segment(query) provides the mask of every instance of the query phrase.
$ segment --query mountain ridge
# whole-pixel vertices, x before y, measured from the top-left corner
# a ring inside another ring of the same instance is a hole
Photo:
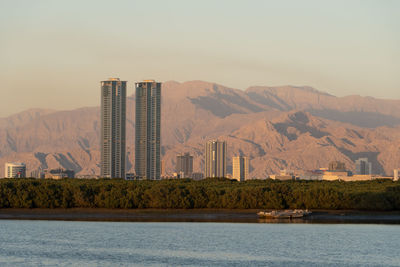
[[[195,156],[194,171],[203,171],[203,147],[206,140],[216,138],[228,140],[229,161],[232,156],[241,153],[251,158],[251,176],[261,178],[282,168],[317,168],[327,166],[328,160],[340,160],[345,162],[349,169],[354,169],[353,162],[358,155],[369,155],[376,171],[383,173],[389,173],[400,164],[399,146],[400,100],[386,100],[361,97],[337,97],[317,90],[311,87],[298,87],[289,86],[277,87],[249,86],[245,91],[203,81],[191,81],[182,83],[171,81],[163,83],[162,100],[162,152],[169,174],[173,171],[176,154],[183,152],[190,152]],[[79,109],[60,111],[41,109],[32,109],[0,119],[0,171],[4,172],[4,161],[22,161],[27,163],[28,171],[40,166],[53,168],[58,167],[71,168],[82,174],[99,174],[99,107],[84,107]],[[134,107],[135,95],[130,95],[127,99],[127,147],[128,167],[134,166]]]

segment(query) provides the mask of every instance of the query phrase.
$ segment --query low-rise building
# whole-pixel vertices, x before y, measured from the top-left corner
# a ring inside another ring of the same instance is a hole
[[[338,161],[333,161],[329,163],[329,167],[328,170],[331,171],[346,171],[346,168],[345,163]]]
[[[193,172],[193,156],[192,156],[188,153],[183,153],[185,154],[181,154],[177,155],[176,160],[176,164],[175,171],[179,176],[179,178],[190,178]]]
[[[335,165],[339,168],[323,168],[316,170],[302,170],[291,173],[289,173],[293,175],[293,180],[298,180],[331,181],[367,181],[369,180],[385,178],[385,177],[376,176],[368,175],[353,175],[351,171],[341,170],[344,165]],[[291,180],[290,175],[271,175],[270,178],[274,179],[287,180]],[[281,172],[281,174],[285,174],[285,172]]]
[[[181,172],[175,172],[171,175],[175,178],[173,179],[178,179],[185,178],[185,174],[182,170]]]
[[[81,179],[99,179],[100,177],[99,175],[85,174],[79,174],[74,176],[76,177],[74,178]]]
[[[142,179],[144,178],[139,176],[134,173],[126,173],[125,176],[125,180],[144,180]]]
[[[371,175],[372,173],[372,166],[371,162],[368,161],[368,158],[360,158],[355,161],[356,171],[355,173],[357,174],[364,175]]]
[[[399,173],[400,169],[394,169],[394,175],[393,179],[394,181],[398,181],[399,179]]]
[[[75,172],[72,170],[68,170],[60,168],[56,169],[46,170],[44,170],[44,178],[47,179],[55,179],[70,178],[74,178],[75,176]]]
[[[370,175],[354,175],[343,174],[339,175],[324,175],[322,176],[322,180],[331,181],[339,180],[340,181],[364,181],[371,180],[374,178]]]
[[[176,176],[168,174],[165,175],[160,178],[163,180],[167,180],[178,179]]]
[[[322,180],[322,175],[324,171],[325,170],[302,170],[296,172],[296,176],[298,180],[308,180],[313,181],[318,180]]]
[[[269,178],[275,180],[296,180],[296,177],[293,175],[270,175]]]
[[[5,163],[5,178],[25,178],[26,176],[26,167],[25,163],[19,163],[16,162],[12,163]]]
[[[30,176],[28,177],[33,178],[41,179],[45,177],[43,170],[40,168],[36,169],[38,170],[34,170],[30,172]]]
[[[191,179],[192,178],[194,180],[199,180],[204,179],[204,174],[200,172],[193,172],[192,175]]]

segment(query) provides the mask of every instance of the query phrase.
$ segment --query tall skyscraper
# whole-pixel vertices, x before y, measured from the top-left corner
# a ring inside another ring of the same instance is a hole
[[[363,175],[368,175],[372,174],[372,165],[369,161],[368,163],[368,158],[360,158],[355,162],[356,166],[356,174]]]
[[[160,179],[161,174],[161,83],[150,80],[144,80],[146,81],[136,83],[136,107],[135,130],[135,168],[137,176],[152,180],[156,180]]]
[[[26,176],[26,165],[23,163],[5,163],[5,178],[25,178]]]
[[[212,140],[207,142],[205,146],[205,178],[220,177],[226,177],[226,161],[227,145],[225,141]]]
[[[101,81],[101,177],[114,178],[125,178],[125,167],[126,159],[125,157],[126,145],[126,81],[122,81],[118,78],[111,78],[106,81]]]
[[[178,155],[176,159],[176,173],[180,174],[181,176],[181,178],[191,178],[193,171],[193,155],[192,157],[189,153],[185,153],[185,154]]]
[[[248,175],[249,169],[249,162],[247,157],[240,156],[236,156],[235,158],[234,156],[232,161],[233,167],[233,171],[232,178],[237,180],[240,181],[244,181],[249,179],[249,173]]]

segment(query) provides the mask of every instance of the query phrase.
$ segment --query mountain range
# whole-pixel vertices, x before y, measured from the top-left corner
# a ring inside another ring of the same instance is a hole
[[[162,85],[162,158],[165,162],[166,172],[171,174],[174,170],[176,155],[180,153],[189,152],[194,156],[194,171],[202,173],[204,161],[204,145],[207,140],[214,139],[226,140],[228,144],[228,172],[232,172],[231,157],[237,155],[244,155],[250,158],[250,177],[263,178],[268,174],[277,173],[281,169],[315,169],[328,166],[330,161],[337,160],[344,162],[349,170],[355,170],[354,162],[357,158],[366,157],[371,161],[374,172],[378,174],[392,174],[393,168],[400,168],[400,100],[390,100],[356,96],[337,97],[306,86],[285,86],[275,87],[257,86],[242,90],[204,81],[192,81],[181,83],[169,80]],[[61,167],[74,170],[80,174],[99,174],[99,122],[100,112],[99,107],[86,107],[72,110],[62,111],[43,109],[32,109],[4,118],[0,118],[0,171],[4,174],[4,163],[12,161],[25,162],[29,171],[39,167],[46,168]],[[134,110],[135,95],[127,97],[127,152],[128,162],[127,169],[132,173],[134,164]]]

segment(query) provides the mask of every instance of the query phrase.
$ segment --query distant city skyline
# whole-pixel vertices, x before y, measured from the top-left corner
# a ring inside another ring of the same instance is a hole
[[[313,0],[303,1],[125,1],[0,1],[0,33],[3,37],[0,46],[0,78],[2,82],[0,93],[0,99],[8,99],[0,105],[0,118],[31,108],[68,109],[98,105],[99,91],[93,80],[101,80],[111,75],[129,81],[141,80],[150,77],[159,81],[175,80],[181,82],[193,80],[209,81],[240,89],[255,85],[277,86],[281,85],[310,86],[322,91],[339,96],[356,94],[381,98],[400,98],[400,36],[399,1],[340,1],[324,2]],[[154,15],[150,21],[146,19],[148,9]],[[126,94],[131,95],[134,90],[132,83]]]

